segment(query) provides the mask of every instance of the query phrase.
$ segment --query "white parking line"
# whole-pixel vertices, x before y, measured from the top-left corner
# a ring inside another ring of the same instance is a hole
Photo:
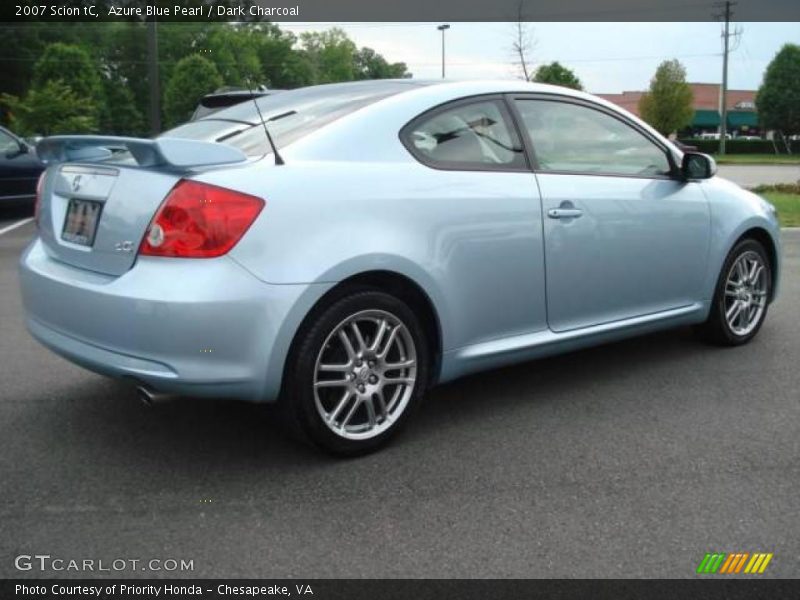
[[[20,227],[28,223],[29,222],[33,221],[33,216],[19,221],[0,230],[0,235],[2,235]]]

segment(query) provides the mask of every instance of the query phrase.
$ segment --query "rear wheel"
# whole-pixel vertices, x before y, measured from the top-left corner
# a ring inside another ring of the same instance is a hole
[[[426,338],[418,320],[410,308],[397,298],[379,291],[360,291],[343,297],[312,317],[300,332],[286,372],[285,411],[294,424],[311,442],[329,452],[341,455],[357,455],[376,449],[388,441],[405,423],[427,387],[429,358]]]
[[[709,318],[699,329],[702,336],[714,343],[731,346],[745,344],[757,334],[766,316],[772,285],[770,263],[764,248],[757,240],[745,239],[736,245],[726,259],[718,281]]]

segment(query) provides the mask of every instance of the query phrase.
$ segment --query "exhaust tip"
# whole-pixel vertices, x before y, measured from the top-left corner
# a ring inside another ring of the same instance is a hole
[[[136,389],[137,396],[142,403],[146,406],[151,407],[158,403],[162,402],[170,397],[170,395],[157,392],[150,389],[144,386],[138,385]]]

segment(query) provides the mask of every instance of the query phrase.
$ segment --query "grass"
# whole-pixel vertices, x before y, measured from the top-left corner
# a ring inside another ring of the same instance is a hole
[[[791,193],[771,191],[760,192],[761,197],[762,196],[775,206],[778,212],[778,217],[782,227],[800,227],[800,193]]]
[[[800,154],[728,154],[721,156],[715,154],[713,156],[718,164],[760,164],[779,165],[783,164],[790,165],[800,165]]]

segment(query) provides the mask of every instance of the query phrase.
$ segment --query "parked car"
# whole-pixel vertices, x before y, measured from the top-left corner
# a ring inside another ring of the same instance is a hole
[[[197,120],[210,115],[218,111],[255,98],[263,97],[280,92],[282,90],[269,90],[264,86],[260,86],[256,89],[252,90],[248,90],[225,88],[205,96],[201,99],[190,120]]]
[[[38,178],[44,170],[44,166],[36,154],[35,149],[25,141],[4,128],[0,126],[0,207],[15,204],[33,203],[35,197]]]
[[[705,132],[700,134],[700,139],[707,140],[720,140],[720,133],[716,132]],[[725,139],[728,140],[732,139],[731,133],[725,133]]]
[[[279,401],[291,427],[327,451],[351,455],[377,449],[404,425],[431,385],[476,372],[670,327],[694,325],[703,336],[722,345],[743,345],[756,335],[776,294],[781,267],[775,209],[760,197],[716,176],[712,157],[679,149],[643,122],[594,96],[560,87],[520,82],[422,82],[402,80],[336,84],[293,90],[241,104],[179,127],[154,140],[58,136],[41,141],[38,151],[49,163],[39,202],[38,234],[21,258],[21,286],[29,331],[43,344],[85,368],[136,382],[143,397],[153,401],[169,394],[239,398],[257,402]],[[123,144],[130,152],[113,155],[106,148]]]

